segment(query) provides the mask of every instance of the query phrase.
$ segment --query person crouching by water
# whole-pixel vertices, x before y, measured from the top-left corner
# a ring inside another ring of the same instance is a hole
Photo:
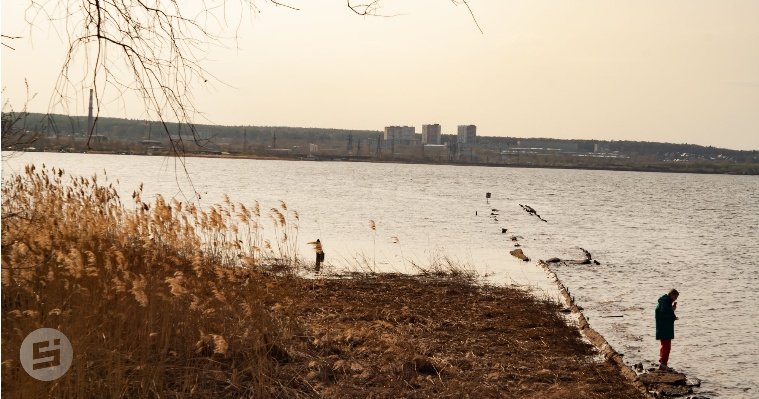
[[[656,339],[660,341],[659,366],[659,370],[666,371],[671,371],[672,369],[668,367],[668,362],[671,349],[671,342],[674,337],[674,322],[679,318],[674,314],[678,303],[676,303],[679,293],[676,289],[671,289],[668,294],[663,295],[658,299],[658,303],[655,310],[656,330]]]

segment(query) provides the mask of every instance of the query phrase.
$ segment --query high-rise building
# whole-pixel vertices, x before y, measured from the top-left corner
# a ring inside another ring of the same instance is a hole
[[[472,145],[476,144],[476,125],[459,125],[458,127],[457,142]]]
[[[384,128],[384,141],[394,141],[397,143],[405,143],[407,144],[417,139],[416,138],[415,127],[411,126],[388,126]]]
[[[441,140],[441,128],[440,124],[426,124],[422,126],[422,144],[440,144]]]

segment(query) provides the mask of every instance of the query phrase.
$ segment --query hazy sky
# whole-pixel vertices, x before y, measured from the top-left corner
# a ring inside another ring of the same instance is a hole
[[[244,17],[237,42],[228,42],[228,48],[214,48],[208,55],[204,65],[224,83],[214,82],[195,87],[196,101],[210,123],[346,128],[379,130],[390,124],[414,125],[420,133],[422,123],[441,123],[444,133],[453,133],[458,124],[477,124],[479,135],[661,141],[710,145],[739,149],[759,149],[759,0],[638,0],[620,1],[598,0],[474,0],[470,3],[485,34],[480,33],[465,8],[445,0],[383,0],[381,12],[394,18],[360,17],[349,11],[343,1],[289,1],[299,12],[260,2],[262,12],[254,17]],[[30,40],[23,19],[24,0],[2,1],[2,34],[26,37],[12,42],[16,50],[2,49],[3,100],[19,108],[25,96],[23,78],[27,78],[35,97],[30,104],[30,111],[46,112],[65,47],[56,34],[40,26]],[[102,116],[143,118],[139,102],[130,98],[123,102],[109,102],[101,112]],[[85,97],[72,99],[71,113],[86,114]]]

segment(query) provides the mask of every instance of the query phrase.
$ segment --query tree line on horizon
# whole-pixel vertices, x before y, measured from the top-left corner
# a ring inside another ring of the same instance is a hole
[[[250,144],[270,145],[274,139],[284,142],[308,142],[318,144],[345,141],[350,138],[356,142],[360,140],[376,140],[384,134],[379,130],[358,130],[327,128],[273,126],[241,126],[207,125],[200,124],[193,127],[202,140],[226,142],[246,141]],[[560,146],[564,143],[575,143],[580,151],[592,152],[595,144],[602,143],[611,151],[617,151],[624,154],[651,155],[660,155],[678,153],[692,154],[706,157],[727,156],[739,162],[759,161],[759,151],[737,150],[692,144],[684,144],[627,140],[613,141],[578,139],[501,137],[496,136],[477,136],[478,146],[506,149],[517,146],[520,140],[540,140]],[[4,141],[12,135],[22,132],[28,137],[30,132],[46,136],[85,136],[87,128],[87,116],[72,116],[57,114],[27,113],[21,116],[2,113],[2,134]],[[96,135],[103,135],[110,139],[131,140],[162,140],[166,138],[166,130],[176,137],[192,137],[190,129],[186,124],[168,123],[135,119],[100,117],[96,123]],[[443,134],[441,138],[442,142],[454,143],[457,135]]]

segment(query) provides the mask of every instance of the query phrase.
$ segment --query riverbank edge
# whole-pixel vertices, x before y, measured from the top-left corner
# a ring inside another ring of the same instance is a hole
[[[570,310],[572,315],[576,317],[578,323],[577,327],[582,335],[603,355],[606,360],[616,367],[617,370],[644,395],[649,398],[655,398],[640,380],[637,373],[625,363],[621,354],[617,352],[599,332],[592,328],[578,305],[558,276],[545,261],[539,259],[538,264],[545,272],[548,276],[556,285],[558,289],[565,306]]]
[[[310,159],[302,157],[291,157],[255,155],[221,154],[210,154],[190,153],[181,155],[180,157],[203,158],[238,159],[269,160],[323,162],[351,162],[374,163],[407,164],[432,165],[467,166],[537,169],[582,170],[616,171],[621,172],[675,173],[680,174],[698,174],[744,176],[754,176],[759,175],[759,165],[756,165],[756,169],[751,169],[746,173],[740,173],[736,171],[721,171],[701,169],[689,170],[681,170],[653,165],[646,167],[641,167],[617,165],[609,165],[605,167],[585,165],[535,165],[523,163],[505,164],[497,164],[470,162],[435,162],[416,160],[378,159],[362,157],[347,158],[343,157],[321,157]],[[156,156],[174,157],[174,155],[121,154],[117,152],[91,150],[84,154],[117,155]],[[59,153],[52,151],[36,151],[34,152]]]

